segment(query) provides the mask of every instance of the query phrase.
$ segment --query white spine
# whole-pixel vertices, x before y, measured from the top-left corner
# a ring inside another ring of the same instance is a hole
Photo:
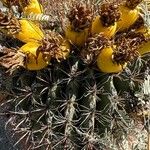
[[[28,15],[22,16],[25,18],[29,20],[36,21],[46,21],[47,22],[51,20],[51,16],[43,14],[37,14],[31,13]]]

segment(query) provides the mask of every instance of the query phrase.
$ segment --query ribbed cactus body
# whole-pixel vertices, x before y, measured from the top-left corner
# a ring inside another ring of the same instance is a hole
[[[129,111],[131,113],[133,108],[130,108],[134,103],[137,108],[136,99],[131,101],[133,95],[136,91],[131,88],[129,79],[126,75],[127,71],[117,75],[113,74],[106,74],[91,70],[75,57],[72,57],[50,69],[45,69],[41,71],[35,72],[22,70],[22,74],[17,74],[12,78],[13,88],[13,95],[11,96],[10,102],[16,108],[9,113],[11,118],[15,113],[15,124],[16,128],[14,128],[15,132],[23,130],[20,135],[27,139],[30,148],[49,149],[83,149],[81,148],[90,149],[94,149],[95,146],[99,149],[104,149],[108,146],[100,142],[106,131],[111,131],[115,138],[121,138],[122,134],[126,134],[129,123],[129,119],[126,113]],[[140,81],[134,81],[138,83],[140,88]],[[127,98],[131,94],[131,96]]]

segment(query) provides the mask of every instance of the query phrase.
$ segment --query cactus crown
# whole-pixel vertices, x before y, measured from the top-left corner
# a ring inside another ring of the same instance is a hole
[[[115,22],[119,20],[120,16],[120,11],[119,13],[118,5],[115,3],[105,3],[101,5],[99,11],[100,18],[102,22],[103,26],[109,27],[108,26],[114,25]]]
[[[91,9],[88,5],[81,3],[76,3],[78,4],[74,4],[72,7],[70,12],[67,17],[68,17],[69,20],[72,26],[72,27],[75,31],[79,31],[89,27],[91,23],[92,19],[92,13]]]

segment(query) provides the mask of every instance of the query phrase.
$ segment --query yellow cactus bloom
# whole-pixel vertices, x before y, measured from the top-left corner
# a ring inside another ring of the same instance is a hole
[[[144,25],[142,26],[135,31],[137,33],[148,33],[147,30],[148,32],[148,27]]]
[[[39,0],[1,0],[1,1],[6,7],[17,6],[19,11],[19,12],[23,13],[22,12],[26,15],[31,14],[29,13],[39,14],[43,13],[43,8],[41,4],[40,5]]]
[[[88,36],[88,32],[89,30],[90,29],[86,28],[80,31],[74,31],[71,26],[70,24],[66,29],[65,31],[65,35],[68,40],[70,40],[71,43],[77,45],[77,46],[81,46],[84,45],[85,42]]]
[[[145,34],[143,35],[147,38],[150,37],[150,28],[147,26],[142,26],[134,32],[139,33]]]
[[[149,41],[150,37],[150,28],[146,27],[148,26],[144,26],[142,27],[137,30],[136,29],[136,33],[142,33],[144,35],[145,39],[149,39],[146,41],[141,43],[141,45],[140,45],[138,50],[141,56],[142,55],[143,55],[150,52],[150,39]]]
[[[123,31],[123,30],[128,28],[135,23],[136,19],[137,20],[139,16],[139,10],[138,8],[132,9],[129,8],[124,5],[121,5],[119,8],[119,9],[121,13],[120,19],[117,23],[117,31]]]
[[[146,42],[145,42],[141,44],[138,50],[141,56],[142,55],[143,55],[147,53],[150,53],[150,41]]]
[[[38,41],[43,39],[44,35],[44,34],[40,28],[36,24],[31,21],[25,20],[27,19],[21,19],[23,20],[19,20],[19,22],[21,26],[20,29],[21,27],[21,31],[15,34],[14,37],[18,39],[23,42],[27,43],[28,42],[33,42]]]
[[[92,24],[91,31],[92,34],[96,34],[103,33],[103,35],[109,38],[111,38],[114,34],[115,36],[117,25],[116,21],[113,25],[106,27],[105,25],[104,27],[101,21],[100,16],[96,16],[96,17],[93,22]]]
[[[69,56],[70,50],[70,45],[68,41],[67,40],[63,40],[61,45],[60,46],[60,50],[62,53],[62,55],[59,55],[57,59],[61,59],[64,58],[64,59]]]
[[[89,32],[89,27],[91,26],[92,18],[92,11],[89,5],[86,4],[82,2],[76,2],[70,7],[70,11],[67,15],[68,21],[68,23],[65,30],[65,35],[66,39],[67,39],[73,44],[77,46],[83,46],[87,39]]]
[[[51,34],[50,38],[48,34],[48,38],[46,38],[39,42],[29,42],[21,47],[20,50],[24,55],[25,53],[26,59],[24,65],[25,68],[29,70],[39,70],[44,68],[49,64],[51,59],[56,59],[59,61],[66,58],[69,54],[70,50],[70,46],[69,42],[61,37],[61,39],[58,35],[58,37],[53,37]]]
[[[40,4],[38,0],[29,0],[29,4],[24,8],[23,9],[24,14],[28,15],[28,14],[32,13],[39,14],[43,13],[43,8],[41,4]]]
[[[25,64],[24,64],[25,66],[24,67],[29,70],[39,70],[44,68],[49,64],[51,57],[44,58],[42,53],[40,52],[37,57],[37,49],[38,49],[40,45],[39,43],[31,42],[30,42],[24,45],[20,48],[20,52],[24,53],[26,56]]]
[[[115,2],[111,2],[109,3],[105,3],[101,5],[98,12],[99,12],[98,16],[96,16],[92,23],[91,32],[93,34],[95,34],[104,33],[102,34],[108,38],[110,38],[114,36],[116,32],[117,25],[116,23],[120,17],[120,13],[118,7],[118,6]]]
[[[97,65],[100,70],[105,73],[117,73],[123,71],[124,68],[126,67],[127,63],[123,64],[125,65],[118,64],[113,61],[113,49],[111,47],[107,47],[103,49],[102,49],[99,55],[98,56],[97,61]]]

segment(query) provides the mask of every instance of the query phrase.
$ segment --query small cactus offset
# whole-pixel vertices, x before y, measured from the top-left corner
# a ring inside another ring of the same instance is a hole
[[[0,10],[0,45],[0,69],[1,73],[0,88],[1,86],[0,95],[2,94],[1,107],[4,111],[1,114],[7,117],[6,128],[9,125],[14,134],[18,139],[14,145],[20,144],[23,145],[25,150],[108,150],[118,150],[122,149],[135,150],[144,150],[149,148],[148,144],[150,113],[150,60],[149,56],[150,48],[150,18],[150,5],[147,1],[137,0],[126,0],[122,1],[116,0],[102,1],[85,0],[79,1],[69,0],[54,2],[55,1],[21,0],[1,0],[6,10]]]

